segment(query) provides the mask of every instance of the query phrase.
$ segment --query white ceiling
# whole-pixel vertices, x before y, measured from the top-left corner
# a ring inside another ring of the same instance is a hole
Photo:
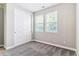
[[[23,6],[21,7],[25,8],[30,11],[35,12],[49,7],[55,5],[59,3],[18,3],[18,5]]]

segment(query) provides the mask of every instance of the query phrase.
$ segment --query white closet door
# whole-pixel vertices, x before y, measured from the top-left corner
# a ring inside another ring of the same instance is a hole
[[[19,45],[27,42],[31,40],[31,15],[29,13],[25,12],[24,11],[17,8],[15,10],[15,23],[14,21],[15,25],[14,27],[15,29],[14,33],[15,39],[14,37],[15,41],[15,45]]]

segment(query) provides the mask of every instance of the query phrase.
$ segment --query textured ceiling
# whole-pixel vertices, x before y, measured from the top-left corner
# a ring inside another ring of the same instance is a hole
[[[23,7],[24,8],[25,8],[30,11],[35,12],[49,7],[55,5],[59,3],[19,3],[16,5],[19,5]]]

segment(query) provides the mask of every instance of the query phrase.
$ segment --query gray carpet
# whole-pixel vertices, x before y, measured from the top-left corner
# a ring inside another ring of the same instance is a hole
[[[0,50],[0,56],[76,56],[76,53],[73,51],[61,48],[53,46],[46,44],[34,41],[30,41],[32,42],[29,42],[25,44],[19,46],[9,50]]]

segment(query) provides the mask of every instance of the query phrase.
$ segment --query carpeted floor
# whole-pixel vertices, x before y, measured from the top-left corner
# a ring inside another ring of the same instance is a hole
[[[12,49],[8,50],[1,49],[0,52],[0,56],[76,56],[76,53],[73,51],[61,48],[53,46],[46,44],[34,41],[30,41],[32,42],[29,42],[25,44],[19,46]]]

